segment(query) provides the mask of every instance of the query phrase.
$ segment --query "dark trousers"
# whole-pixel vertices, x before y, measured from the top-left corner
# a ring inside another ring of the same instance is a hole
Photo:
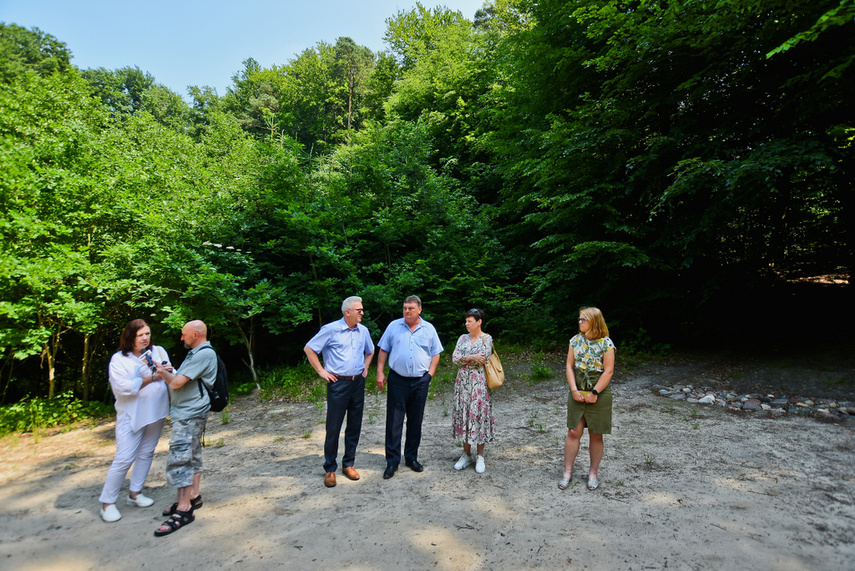
[[[385,450],[387,465],[398,466],[401,459],[401,443],[405,415],[407,425],[404,455],[405,460],[411,462],[418,459],[418,450],[421,438],[421,432],[425,406],[431,378],[427,373],[421,377],[404,377],[390,370],[388,378]]]
[[[345,448],[342,464],[345,467],[353,466],[361,429],[365,396],[365,377],[359,377],[354,380],[339,380],[334,383],[327,383],[327,402],[326,435],[324,447],[324,453],[325,459],[324,468],[326,472],[335,472],[337,468],[337,458],[339,439],[341,428],[346,413],[347,423],[345,431]]]

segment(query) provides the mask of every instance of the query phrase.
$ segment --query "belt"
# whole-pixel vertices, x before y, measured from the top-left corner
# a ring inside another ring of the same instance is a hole
[[[350,381],[355,380],[362,378],[362,377],[361,373],[360,375],[348,376],[336,375],[337,379],[340,380]]]
[[[410,380],[415,379],[417,380],[422,378],[427,372],[420,374],[417,376],[409,377],[411,376],[402,375],[393,369],[390,369],[391,372],[396,372],[394,373],[403,379],[407,379]]]

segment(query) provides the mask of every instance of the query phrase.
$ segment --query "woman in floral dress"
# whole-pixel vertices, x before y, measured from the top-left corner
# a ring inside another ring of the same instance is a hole
[[[600,310],[593,307],[581,309],[578,320],[580,333],[571,338],[566,365],[566,372],[569,388],[567,422],[568,432],[565,442],[565,471],[558,485],[561,490],[566,489],[571,481],[573,465],[579,450],[582,435],[587,425],[589,435],[590,465],[587,486],[591,491],[598,487],[598,468],[604,452],[603,434],[611,434],[612,422],[612,394],[610,383],[614,369],[616,347],[609,337],[608,329]]]
[[[476,473],[485,473],[484,450],[485,444],[494,438],[494,422],[491,398],[487,384],[484,365],[492,353],[492,337],[482,331],[484,315],[480,309],[472,309],[465,314],[465,326],[468,332],[459,338],[452,357],[453,362],[460,367],[456,378],[453,402],[452,425],[453,437],[463,445],[463,453],[453,468],[460,471],[474,462]],[[471,443],[476,443],[476,457],[472,456]]]

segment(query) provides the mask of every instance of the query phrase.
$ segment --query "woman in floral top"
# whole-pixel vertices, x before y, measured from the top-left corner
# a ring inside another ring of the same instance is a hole
[[[589,435],[590,465],[587,487],[592,491],[598,487],[597,475],[604,448],[603,435],[612,433],[612,394],[610,383],[614,369],[616,347],[608,335],[608,329],[600,310],[593,307],[581,309],[578,320],[580,333],[571,338],[566,365],[566,373],[569,387],[567,422],[568,432],[565,442],[565,471],[558,486],[562,491],[571,483],[573,465],[579,450],[582,435],[587,425]]]
[[[476,473],[484,473],[485,467],[483,453],[486,442],[492,441],[494,433],[494,422],[491,399],[487,384],[484,365],[492,352],[492,336],[482,333],[483,312],[477,308],[466,312],[465,326],[468,332],[459,338],[452,357],[453,362],[460,367],[456,379],[453,401],[452,424],[453,437],[463,445],[463,453],[453,468],[460,471],[474,462]],[[477,446],[477,456],[472,458],[470,445],[474,442]]]

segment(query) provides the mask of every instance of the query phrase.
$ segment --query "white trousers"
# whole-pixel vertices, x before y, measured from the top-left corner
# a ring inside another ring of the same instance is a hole
[[[130,491],[137,492],[142,490],[153,460],[153,455],[161,434],[165,418],[145,426],[136,432],[131,429],[129,419],[125,418],[121,421],[117,420],[116,429],[116,452],[114,460],[109,470],[99,501],[108,504],[116,503],[127,473],[133,464],[133,469],[130,484]]]

